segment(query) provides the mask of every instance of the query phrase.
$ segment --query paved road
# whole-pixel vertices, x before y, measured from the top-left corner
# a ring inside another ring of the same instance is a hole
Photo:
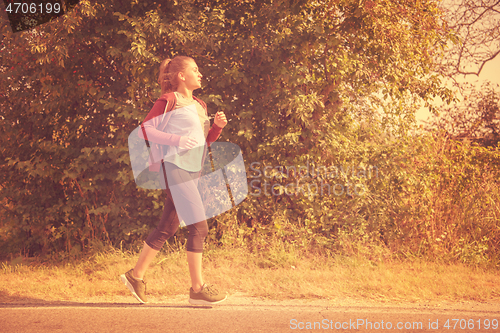
[[[220,305],[209,307],[193,307],[181,298],[166,302],[156,302],[143,305],[125,302],[103,303],[72,303],[68,302],[26,303],[0,303],[0,332],[173,332],[388,332],[500,332],[500,304],[471,303],[423,305],[418,304],[370,303],[355,301],[314,301],[294,300],[279,302],[234,296]]]

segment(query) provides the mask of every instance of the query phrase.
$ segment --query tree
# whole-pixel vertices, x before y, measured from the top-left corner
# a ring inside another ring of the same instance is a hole
[[[473,86],[469,85],[462,90],[465,97],[463,103],[443,108],[440,113],[440,117],[436,118],[430,125],[433,129],[443,130],[451,137],[458,140],[467,140],[479,143],[483,146],[496,146],[500,139],[500,106],[499,99],[500,93],[498,85],[495,86],[490,83],[485,83],[479,90]]]
[[[441,3],[441,7],[444,12],[444,19],[447,23],[448,27],[453,31],[456,37],[455,43],[448,51],[443,59],[443,65],[440,72],[447,76],[466,75],[479,75],[487,62],[496,58],[500,53],[500,1],[496,0],[446,0]]]
[[[381,153],[371,143],[374,131],[390,128],[402,136],[414,119],[412,104],[416,101],[428,101],[434,96],[451,99],[450,91],[441,87],[439,76],[432,74],[440,43],[445,44],[448,33],[441,23],[437,3],[433,1],[416,2],[408,0],[262,1],[179,1],[163,3],[128,0],[95,2],[81,1],[67,16],[25,32],[14,34],[3,24],[1,83],[4,93],[0,101],[3,119],[1,172],[2,196],[10,204],[4,208],[8,227],[18,241],[12,248],[23,248],[30,254],[57,249],[79,251],[92,245],[94,241],[108,241],[115,245],[124,241],[130,244],[140,241],[154,224],[161,204],[159,191],[139,191],[132,180],[127,152],[127,136],[145,117],[159,93],[156,81],[158,64],[163,58],[179,54],[193,55],[208,82],[198,96],[209,103],[209,110],[224,109],[230,121],[221,139],[236,143],[242,148],[247,164],[258,161],[261,166],[295,166],[308,163],[319,165],[369,163]],[[348,199],[331,197],[320,206],[306,198],[272,197],[246,201],[233,212],[211,221],[218,233],[223,231],[227,216],[239,217],[250,225],[272,226],[274,210],[287,211],[291,218],[311,221],[308,227],[319,235],[328,232],[336,222],[327,213]],[[274,173],[270,179],[279,185],[299,179],[297,174],[285,179]],[[366,198],[361,197],[346,204],[346,209],[370,205]],[[363,136],[357,130],[361,119],[372,124]],[[378,125],[376,115],[381,108],[383,120]],[[352,176],[346,175],[342,181],[349,181]],[[309,177],[304,182],[316,182]]]

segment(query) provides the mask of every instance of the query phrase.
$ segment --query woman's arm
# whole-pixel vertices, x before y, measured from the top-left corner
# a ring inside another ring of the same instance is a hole
[[[167,133],[161,131],[157,129],[158,126],[162,120],[165,109],[167,105],[167,101],[160,99],[155,102],[153,107],[144,121],[141,125],[142,130],[138,132],[139,137],[151,142],[163,145],[167,145],[178,146],[180,145],[181,136],[175,134]],[[171,115],[170,112],[166,112],[164,122],[167,123]]]
[[[209,132],[207,136],[207,143],[211,143],[216,141],[220,135],[222,130],[225,126],[227,124],[227,120],[223,112],[219,111],[215,116],[214,119],[214,123]]]
[[[208,133],[206,141],[209,143],[215,142],[221,134],[222,128],[221,128],[215,124],[213,124]]]

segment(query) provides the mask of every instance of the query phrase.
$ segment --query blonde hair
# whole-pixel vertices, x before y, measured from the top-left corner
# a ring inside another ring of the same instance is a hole
[[[195,61],[191,57],[183,56],[176,56],[172,59],[167,58],[161,62],[158,82],[161,86],[162,94],[169,92],[175,91],[177,88],[179,83],[178,80],[178,73],[183,71],[187,69],[189,61]]]

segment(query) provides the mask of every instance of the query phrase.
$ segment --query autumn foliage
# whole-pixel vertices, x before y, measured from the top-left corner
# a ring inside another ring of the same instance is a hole
[[[29,31],[13,34],[5,21],[1,26],[3,37],[0,48],[1,127],[0,191],[3,202],[1,213],[2,253],[19,252],[31,255],[61,251],[76,254],[102,244],[130,247],[140,244],[158,220],[163,204],[161,191],[139,190],[132,179],[126,137],[143,119],[160,93],[156,80],[160,60],[178,54],[193,56],[206,80],[196,95],[208,103],[210,114],[223,109],[230,121],[220,139],[240,145],[245,159],[251,195],[238,207],[209,221],[211,231],[208,242],[213,245],[244,246],[258,250],[270,242],[280,242],[321,251],[388,257],[420,256],[470,262],[498,262],[500,198],[498,187],[500,151],[462,144],[439,136],[409,136],[418,103],[427,103],[436,95],[447,101],[454,98],[435,72],[435,61],[451,36],[434,1],[337,0],[333,1],[176,1],[160,2],[106,0],[98,2],[82,1],[67,15]],[[277,172],[276,166],[297,167],[306,165],[341,170],[331,176]],[[313,190],[326,183],[339,191],[317,194]],[[270,170],[257,178],[251,164]],[[274,186],[274,194],[263,195],[263,185]],[[174,241],[183,241],[185,231],[180,231]]]

